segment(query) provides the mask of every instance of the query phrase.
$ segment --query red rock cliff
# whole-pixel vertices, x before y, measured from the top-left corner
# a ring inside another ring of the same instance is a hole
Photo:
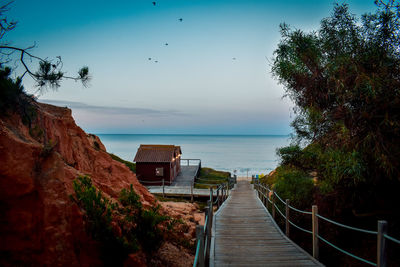
[[[70,109],[37,103],[37,115],[30,128],[23,124],[20,116],[16,115],[0,118],[0,251],[0,266],[16,265],[79,266],[90,266],[101,265],[98,259],[98,250],[95,244],[86,234],[81,212],[77,206],[70,200],[69,195],[73,193],[72,182],[78,175],[85,174],[90,175],[94,185],[111,197],[116,198],[121,190],[132,184],[144,203],[151,204],[155,201],[153,196],[138,182],[135,175],[123,164],[111,159],[98,138],[92,135],[88,135],[76,125],[71,115]]]

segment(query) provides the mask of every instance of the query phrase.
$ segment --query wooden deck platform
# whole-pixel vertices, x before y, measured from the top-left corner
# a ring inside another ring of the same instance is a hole
[[[189,187],[191,186],[196,176],[197,171],[199,167],[198,165],[194,166],[181,166],[181,170],[177,177],[174,180],[171,185],[171,186],[175,186],[184,187],[184,186]]]
[[[190,186],[165,186],[164,189],[164,195],[167,197],[191,197],[192,193],[192,190]],[[193,197],[209,197],[210,195],[210,190],[208,189],[199,189],[193,188]],[[148,188],[149,192],[155,195],[162,196],[163,194],[163,190],[162,186],[150,186],[146,188]],[[213,192],[213,196],[217,196],[215,192]]]
[[[231,191],[231,195],[214,216],[210,256],[210,266],[318,266],[322,266],[320,263],[286,237],[277,226],[258,198],[249,181],[238,181],[235,189]]]

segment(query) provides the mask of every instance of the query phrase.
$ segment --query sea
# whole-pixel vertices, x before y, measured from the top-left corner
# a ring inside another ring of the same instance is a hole
[[[114,154],[127,161],[133,161],[138,148],[142,144],[161,144],[181,146],[182,154],[182,159],[200,159],[202,167],[209,167],[218,170],[231,172],[232,176],[235,172],[238,176],[246,176],[266,174],[275,169],[279,162],[279,158],[276,154],[276,149],[290,144],[290,136],[286,135],[167,135],[145,134],[98,134],[101,140],[106,147],[107,151]]]

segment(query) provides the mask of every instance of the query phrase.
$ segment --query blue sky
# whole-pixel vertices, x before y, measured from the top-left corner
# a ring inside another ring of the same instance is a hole
[[[15,0],[7,16],[18,21],[17,29],[7,35],[6,41],[22,48],[37,43],[33,53],[44,58],[63,57],[64,70],[71,75],[83,65],[89,66],[92,78],[90,87],[84,89],[79,83],[64,81],[57,92],[48,91],[39,97],[39,101],[70,107],[79,126],[90,133],[217,134],[287,134],[291,132],[289,124],[293,118],[292,105],[288,99],[282,99],[285,90],[271,77],[268,59],[271,59],[279,41],[279,24],[285,22],[296,28],[307,30],[317,30],[320,20],[332,13],[333,1],[305,1],[197,0],[157,1],[155,6],[148,0],[127,1],[29,1]],[[372,0],[346,1],[355,15],[376,10]],[[25,89],[32,94],[36,91],[34,84],[29,78],[24,78]]]

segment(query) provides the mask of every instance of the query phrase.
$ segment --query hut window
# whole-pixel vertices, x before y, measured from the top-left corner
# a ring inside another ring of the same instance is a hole
[[[156,176],[163,176],[163,168],[156,168]]]

